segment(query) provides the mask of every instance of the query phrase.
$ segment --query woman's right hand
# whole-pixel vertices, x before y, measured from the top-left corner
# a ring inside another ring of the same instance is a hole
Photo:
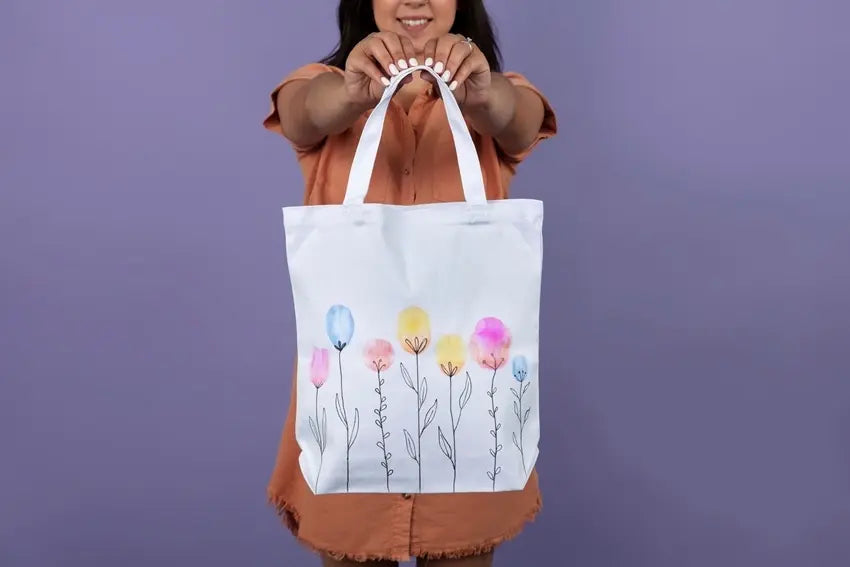
[[[346,93],[352,103],[372,107],[379,101],[389,83],[389,78],[412,65],[418,65],[413,44],[409,39],[391,32],[375,32],[363,39],[352,49],[346,62],[344,80]],[[409,82],[414,78],[410,75],[403,80],[402,84]]]

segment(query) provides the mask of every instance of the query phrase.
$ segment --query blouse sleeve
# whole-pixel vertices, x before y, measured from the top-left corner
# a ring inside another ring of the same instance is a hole
[[[320,63],[311,63],[297,69],[284,78],[270,93],[270,108],[262,123],[264,128],[277,134],[284,135],[281,126],[281,112],[286,112],[286,109],[279,108],[277,102],[277,95],[282,88],[293,81],[304,80],[309,80],[325,72],[334,72],[342,74],[342,70],[336,67]],[[295,149],[299,151],[305,151],[310,148],[300,148],[296,146]]]
[[[515,86],[529,89],[539,96],[544,106],[544,116],[539,130],[537,134],[530,144],[522,151],[513,153],[509,153],[499,148],[500,157],[511,167],[513,168],[527,158],[540,141],[553,137],[557,132],[558,126],[555,113],[550,103],[540,90],[531,83],[527,78],[520,74],[515,72],[506,72],[502,74]]]

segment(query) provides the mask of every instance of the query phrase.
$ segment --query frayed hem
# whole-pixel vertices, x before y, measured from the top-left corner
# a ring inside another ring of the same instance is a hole
[[[299,532],[300,516],[296,508],[281,497],[269,494],[268,503],[273,507],[283,523],[301,545],[313,553],[326,556],[337,561],[351,561],[361,563],[372,561],[387,561],[406,562],[413,558],[409,555],[353,554],[327,548],[321,547],[301,536]]]
[[[299,534],[300,515],[295,507],[288,503],[285,498],[269,494],[268,501],[282,521],[299,543],[312,552],[339,561],[367,562],[372,561],[387,561],[406,562],[417,558],[422,559],[457,559],[487,554],[492,552],[500,545],[517,537],[523,530],[527,524],[534,521],[542,508],[542,499],[538,496],[534,507],[515,526],[499,535],[488,539],[475,545],[444,549],[437,551],[427,551],[421,548],[404,555],[353,554],[322,547],[306,539]]]
[[[430,559],[434,560],[445,559],[457,559],[487,554],[492,552],[500,545],[517,537],[523,530],[527,524],[534,521],[542,508],[542,500],[539,496],[533,509],[516,524],[510,529],[497,536],[488,539],[475,545],[439,550],[441,551],[427,551],[420,549],[415,553],[415,557],[422,559]]]

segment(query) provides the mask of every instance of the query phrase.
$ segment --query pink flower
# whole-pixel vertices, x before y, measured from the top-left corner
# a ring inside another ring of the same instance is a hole
[[[320,388],[327,380],[329,372],[329,353],[328,349],[318,348],[314,347],[313,352],[310,371],[311,381],[316,388]]]
[[[392,364],[394,355],[393,348],[390,342],[382,339],[374,339],[367,344],[364,350],[364,359],[367,366],[374,371],[380,372],[386,369]]]
[[[479,321],[474,330],[470,343],[470,352],[480,366],[494,371],[503,366],[508,357],[511,344],[511,338],[509,330],[498,318],[488,317]]]

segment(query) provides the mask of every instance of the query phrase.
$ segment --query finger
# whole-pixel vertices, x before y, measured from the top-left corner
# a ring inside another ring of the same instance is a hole
[[[388,33],[379,33],[377,36],[384,45],[392,59],[388,67],[392,75],[398,74],[402,70],[407,69],[409,65],[408,61],[409,57],[407,57],[399,37],[395,34],[386,32]]]
[[[398,74],[398,70],[394,64],[394,56],[392,52],[380,37],[376,35],[370,40],[364,44],[363,51],[369,58],[373,59],[386,75],[394,75]]]
[[[468,77],[474,73],[485,71],[489,68],[485,57],[479,50],[475,49],[471,55],[465,59],[453,74],[453,79],[450,83],[450,89],[454,91],[457,87],[463,83]]]
[[[445,71],[447,62],[454,44],[459,41],[459,36],[455,34],[451,34],[440,37],[437,41],[434,56],[434,70],[439,74],[443,74]]]
[[[390,83],[386,75],[378,65],[365,51],[353,56],[349,57],[347,70],[365,75],[383,86],[388,86]]]
[[[446,69],[441,78],[447,83],[454,77],[462,64],[472,55],[475,47],[465,41],[458,41],[453,45],[446,63]]]
[[[400,41],[406,58],[409,65],[414,66],[420,65],[416,55],[416,50],[412,42],[409,38],[402,36],[398,36]]]
[[[424,63],[426,66],[433,67],[435,63],[435,54],[437,43],[437,39],[433,38],[427,41],[424,47],[422,54],[424,58]]]

